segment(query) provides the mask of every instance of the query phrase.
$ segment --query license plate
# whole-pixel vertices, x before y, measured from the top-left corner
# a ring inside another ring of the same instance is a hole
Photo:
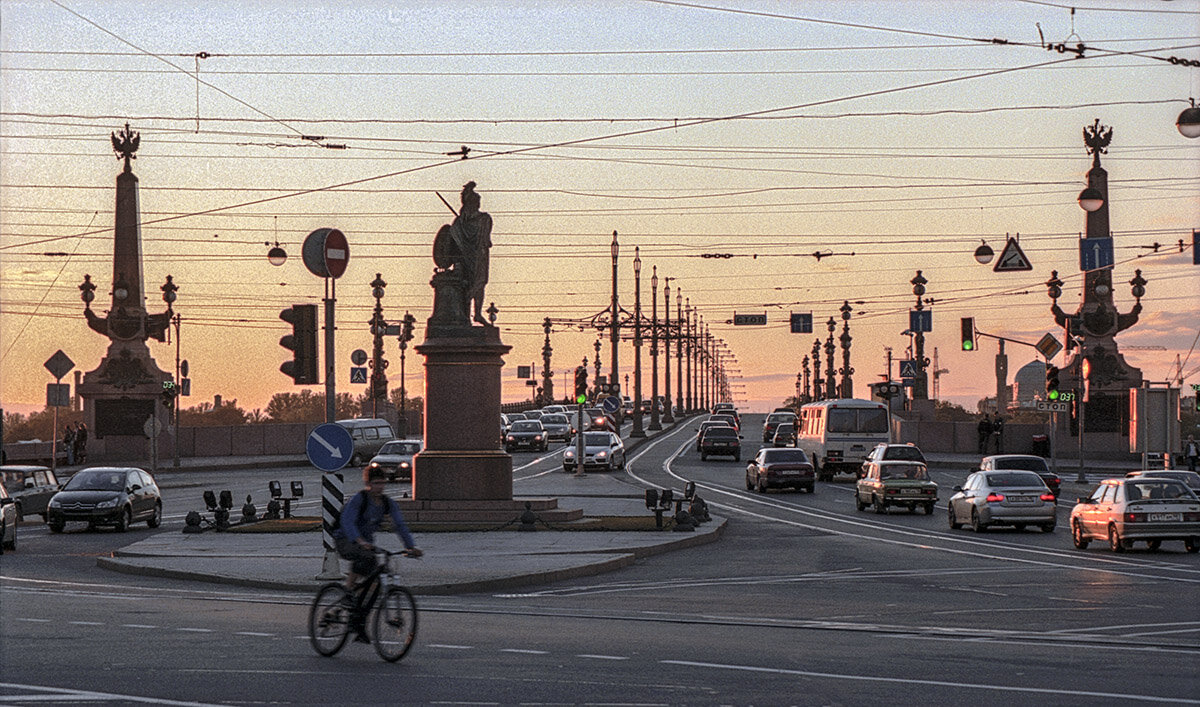
[[[1182,513],[1150,513],[1148,516],[1148,520],[1152,522],[1158,521],[1163,522],[1177,522],[1182,520]]]
[[[905,495],[916,495],[920,493],[920,489],[902,489],[901,493]]]
[[[1013,496],[1008,499],[1014,503],[1031,503],[1035,500],[1033,497],[1023,496]]]

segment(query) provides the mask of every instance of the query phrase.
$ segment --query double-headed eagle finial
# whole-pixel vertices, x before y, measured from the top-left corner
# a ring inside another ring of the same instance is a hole
[[[125,159],[124,172],[131,172],[131,165],[130,160],[137,158],[134,154],[137,150],[139,145],[140,135],[131,131],[128,123],[126,123],[124,129],[121,133],[112,133],[111,137],[114,151],[117,153],[117,159]]]

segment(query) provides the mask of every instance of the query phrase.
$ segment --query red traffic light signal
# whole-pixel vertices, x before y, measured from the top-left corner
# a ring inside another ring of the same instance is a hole
[[[293,352],[293,360],[284,362],[279,368],[282,372],[292,378],[297,385],[318,383],[317,328],[317,304],[300,304],[281,311],[279,317],[292,325],[293,333],[280,338],[280,345]]]

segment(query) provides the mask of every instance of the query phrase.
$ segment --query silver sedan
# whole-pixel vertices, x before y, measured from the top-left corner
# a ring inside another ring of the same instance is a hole
[[[950,529],[957,529],[967,522],[977,533],[992,525],[1010,525],[1021,531],[1028,525],[1038,525],[1045,533],[1053,532],[1056,524],[1056,499],[1039,475],[1032,471],[981,471],[971,474],[962,487],[956,487],[948,505],[948,519]]]

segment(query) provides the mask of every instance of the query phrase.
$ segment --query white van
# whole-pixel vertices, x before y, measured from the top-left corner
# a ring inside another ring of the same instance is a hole
[[[349,466],[361,466],[367,460],[376,455],[385,443],[395,438],[394,432],[386,420],[375,418],[339,420],[335,422],[349,431],[353,441],[354,449],[351,458],[348,462]]]
[[[796,422],[796,446],[804,450],[816,468],[818,480],[830,481],[836,473],[858,473],[866,456],[877,444],[890,442],[890,416],[886,403],[857,399],[834,399],[804,405]]]

